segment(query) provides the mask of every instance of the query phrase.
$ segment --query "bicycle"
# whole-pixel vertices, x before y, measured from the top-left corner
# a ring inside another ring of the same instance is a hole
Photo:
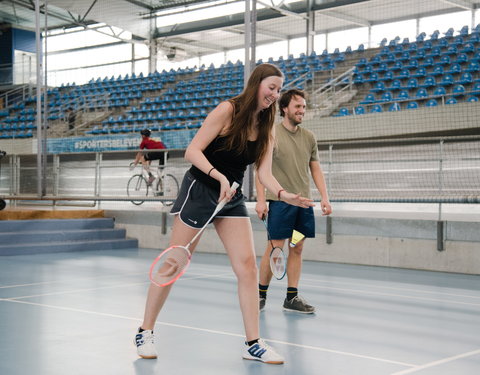
[[[140,163],[141,173],[134,174],[129,180],[127,184],[127,196],[138,199],[132,200],[131,202],[136,205],[140,205],[145,202],[139,198],[153,196],[154,197],[164,197],[161,201],[163,205],[168,206],[172,205],[178,195],[179,187],[177,179],[171,174],[165,173],[165,166],[161,165],[156,168],[156,176],[152,183],[148,184],[149,178],[148,174],[144,167]],[[133,163],[129,165],[132,167]]]

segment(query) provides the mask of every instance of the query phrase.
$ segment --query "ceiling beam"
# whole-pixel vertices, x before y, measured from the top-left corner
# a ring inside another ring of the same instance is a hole
[[[257,0],[257,3],[262,5],[279,13],[285,16],[293,17],[299,19],[306,20],[309,18],[307,17],[302,15],[288,10],[279,6],[276,6],[272,4],[269,4],[260,0]]]
[[[467,10],[471,10],[475,9],[475,6],[472,1],[466,0],[440,0],[444,3]]]
[[[329,11],[320,11],[320,15],[321,14],[328,17],[333,18],[344,21],[363,27],[370,27],[371,23],[367,20],[337,12]]]

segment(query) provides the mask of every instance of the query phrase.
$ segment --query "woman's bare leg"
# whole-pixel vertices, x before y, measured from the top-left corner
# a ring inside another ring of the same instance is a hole
[[[259,317],[258,276],[251,224],[249,218],[219,218],[214,221],[215,228],[227,251],[233,270],[236,275],[238,282],[238,293],[239,299],[247,341],[255,340],[259,338]]]
[[[173,284],[163,287],[159,287],[151,283],[148,291],[146,304],[143,323],[142,323],[141,328],[147,330],[153,330],[157,318],[168,296]],[[194,236],[198,231],[198,229],[194,229],[183,224],[177,215],[175,215],[169,246],[178,245],[185,246]],[[198,242],[196,239],[195,243],[190,246],[190,251],[193,252]]]

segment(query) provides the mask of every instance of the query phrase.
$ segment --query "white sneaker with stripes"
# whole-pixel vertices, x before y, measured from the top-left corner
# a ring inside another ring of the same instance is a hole
[[[137,353],[140,357],[148,359],[153,359],[157,358],[157,354],[156,349],[154,343],[154,335],[152,330],[145,330],[140,333],[140,329],[135,336],[134,342],[137,348]]]
[[[247,346],[244,351],[243,358],[249,360],[253,360],[260,361],[264,363],[273,364],[284,364],[284,358],[276,352],[273,348],[268,345],[260,338],[259,341],[250,346]]]

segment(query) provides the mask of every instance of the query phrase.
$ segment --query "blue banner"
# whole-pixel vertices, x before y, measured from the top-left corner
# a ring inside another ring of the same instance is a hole
[[[75,152],[98,152],[120,150],[138,150],[141,140],[140,134],[130,134],[103,135],[48,139],[47,142],[47,152],[51,154]],[[177,131],[172,131],[152,133],[152,138],[158,140],[162,140],[168,149],[179,149],[186,148],[195,134],[197,130],[179,130]]]

